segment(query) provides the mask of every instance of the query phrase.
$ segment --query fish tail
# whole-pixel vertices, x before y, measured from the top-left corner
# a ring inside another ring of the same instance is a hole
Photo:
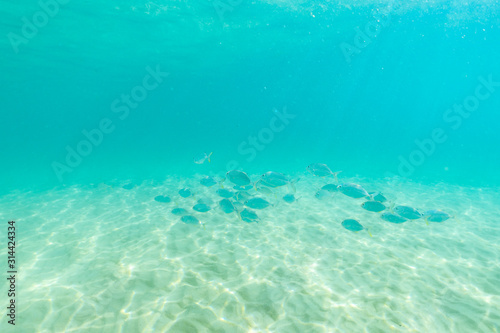
[[[293,180],[288,183],[289,187],[292,191],[294,193],[296,193],[296,189],[295,185],[300,179],[301,178],[296,178],[298,179]]]
[[[208,156],[208,162],[211,163],[211,156],[213,153],[214,152],[210,152],[210,154]]]
[[[333,175],[336,183],[338,183],[338,174],[339,174],[343,171],[337,171],[339,172],[334,172]]]
[[[428,217],[426,217],[425,220],[427,225],[429,225]]]
[[[368,233],[370,236],[370,237],[374,237],[373,236],[370,231],[369,229],[366,229]]]

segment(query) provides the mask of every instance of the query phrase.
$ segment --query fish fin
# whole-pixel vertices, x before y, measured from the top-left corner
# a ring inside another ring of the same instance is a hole
[[[339,172],[334,172],[333,175],[336,183],[338,183],[338,174],[339,174],[343,171],[337,171]]]
[[[208,155],[207,159],[208,157],[208,162],[211,163],[211,155],[214,153],[212,152]]]
[[[429,225],[428,217],[426,217],[425,220],[426,224]]]
[[[240,212],[236,209],[235,210],[235,211],[240,221],[241,220],[242,220]]]
[[[301,178],[297,178],[297,179],[290,181],[288,184],[289,189],[291,189],[293,193],[296,193],[296,189],[295,185],[300,179]]]
[[[370,236],[370,237],[374,237],[373,236],[370,231],[371,230],[367,229],[366,230]]]

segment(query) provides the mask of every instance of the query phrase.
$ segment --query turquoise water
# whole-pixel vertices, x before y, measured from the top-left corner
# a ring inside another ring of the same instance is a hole
[[[500,332],[499,184],[500,36],[500,5],[493,1],[437,1],[401,3],[388,1],[341,2],[216,0],[151,2],[124,1],[117,4],[69,1],[25,2],[2,1],[0,8],[0,102],[1,155],[0,174],[0,220],[17,220],[18,289],[17,328],[24,332],[485,332]],[[336,179],[311,175],[305,168],[312,163],[325,163],[334,171],[340,171],[338,183],[357,183],[370,191],[381,191],[389,200],[386,208],[404,204],[424,211],[439,208],[454,217],[442,223],[425,223],[424,218],[394,225],[359,207],[364,201],[333,192],[318,199],[317,190]],[[266,199],[273,205],[258,212],[259,223],[247,223],[219,209],[216,189],[233,187],[228,180],[207,189],[198,182],[207,175],[219,181],[233,168],[247,172],[254,185],[267,170],[284,173],[297,183],[260,191],[253,187],[248,194]],[[187,225],[170,211],[176,207],[186,208],[203,225]],[[350,232],[340,225],[344,219],[354,218],[370,231]],[[191,210],[200,198],[212,208],[207,214]],[[212,152],[211,162],[193,163],[194,156]],[[188,186],[195,196],[183,199],[177,191]],[[299,200],[288,205],[281,198],[291,191]],[[2,308],[1,331],[12,329]],[[161,204],[152,198],[167,194],[173,201]]]

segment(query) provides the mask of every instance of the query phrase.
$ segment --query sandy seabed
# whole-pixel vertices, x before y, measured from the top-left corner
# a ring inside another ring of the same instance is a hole
[[[421,209],[441,209],[457,217],[442,223],[426,223],[423,219],[395,225],[382,220],[378,213],[367,212],[360,207],[364,199],[353,199],[338,193],[320,200],[313,195],[328,180],[306,176],[297,183],[297,201],[289,205],[280,199],[288,189],[278,190],[277,198],[267,197],[275,205],[259,211],[260,223],[245,223],[235,214],[225,214],[217,206],[216,186],[208,188],[199,185],[200,174],[192,179],[173,178],[161,183],[145,182],[127,191],[120,184],[62,188],[40,193],[12,193],[0,198],[0,217],[5,223],[5,240],[8,219],[16,219],[17,235],[18,290],[16,328],[20,332],[284,332],[500,332],[500,190],[462,187],[444,184],[425,185],[392,178],[374,182],[364,179],[348,179],[363,185],[368,190],[380,190],[393,202]],[[204,226],[183,224],[171,211],[175,207],[186,208],[202,221]],[[355,218],[371,231],[351,232],[340,226],[345,218]],[[193,212],[191,208],[201,197],[215,202],[208,213]],[[6,306],[1,306],[0,332],[8,331]],[[197,198],[181,198],[176,192],[183,187],[191,187]],[[172,196],[172,203],[157,203],[153,198],[159,194]],[[0,290],[8,290],[7,280],[1,279]],[[1,251],[0,262],[6,262],[6,251]],[[3,292],[3,304],[9,302]]]

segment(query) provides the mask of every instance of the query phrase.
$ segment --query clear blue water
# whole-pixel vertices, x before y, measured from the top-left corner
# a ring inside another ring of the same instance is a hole
[[[190,175],[201,169],[191,162],[194,155],[204,151],[214,151],[213,170],[224,170],[228,161],[236,159],[245,170],[259,173],[266,169],[300,172],[312,161],[324,162],[347,174],[379,177],[398,173],[400,155],[406,158],[417,147],[414,141],[429,138],[433,129],[443,128],[449,138],[410,175],[413,179],[487,185],[498,184],[499,144],[497,129],[500,94],[494,91],[456,131],[442,118],[445,111],[474,93],[480,75],[499,81],[498,51],[500,43],[498,5],[493,2],[475,2],[468,5],[446,1],[424,4],[410,4],[392,10],[389,3],[369,3],[349,6],[335,3],[317,4],[306,2],[242,2],[220,18],[211,2],[193,4],[188,2],[100,4],[71,2],[61,6],[59,12],[15,53],[7,38],[2,38],[1,87],[2,115],[2,187],[4,191],[41,186],[48,188],[61,183],[50,165],[54,161],[64,162],[67,146],[74,147],[84,138],[81,131],[96,128],[102,118],[110,118],[117,127],[73,172],[64,174],[64,185],[104,181],[113,178],[161,179],[166,174]],[[142,82],[147,66],[171,73],[123,122],[111,109],[112,102]],[[238,146],[251,135],[268,126],[273,108],[284,109],[297,117],[250,162],[238,152]],[[4,2],[2,9],[2,37],[11,32],[22,37],[22,16],[30,17],[40,9],[37,3]],[[387,19],[376,34],[347,62],[341,48],[343,42],[354,45],[357,27],[365,29],[378,13]]]
[[[322,183],[305,175],[309,163],[326,163],[346,181],[354,181],[392,194],[392,200],[430,209],[443,208],[460,217],[460,227],[434,231],[445,240],[461,239],[476,242],[475,253],[486,253],[494,256],[471,264],[480,271],[488,267],[499,267],[499,259],[492,247],[498,243],[500,164],[500,5],[494,1],[436,1],[399,4],[391,1],[338,2],[288,1],[185,1],[100,3],[70,1],[53,12],[30,36],[29,23],[44,17],[38,2],[2,0],[0,7],[0,196],[3,219],[26,220],[25,241],[39,237],[39,248],[24,248],[26,263],[39,257],[58,258],[60,252],[43,250],[59,234],[63,254],[78,244],[104,249],[121,264],[95,274],[110,282],[119,275],[133,276],[131,266],[119,259],[124,250],[107,236],[132,217],[144,218],[157,230],[163,230],[154,206],[145,207],[157,193],[175,196],[179,187],[190,186],[207,196],[214,195],[197,188],[201,175],[222,176],[231,169],[246,170],[254,180],[269,169],[302,178],[303,203],[296,213],[296,230],[271,241],[278,247],[269,252],[260,247],[258,256],[273,254],[283,263],[281,250],[295,243],[305,249],[333,235],[326,228],[317,233],[306,228],[329,220],[329,205],[320,206],[313,193]],[[223,328],[228,332],[258,330],[315,332],[341,329],[358,332],[366,318],[373,318],[376,307],[354,317],[356,324],[334,323],[320,316],[327,311],[323,302],[314,321],[294,313],[301,307],[284,306],[284,312],[267,308],[271,321],[252,315],[240,323]],[[362,235],[359,256],[370,262],[418,252],[400,253],[393,240],[401,236],[416,247],[433,245],[431,236],[420,229],[405,229],[407,233],[372,226],[373,239]],[[470,314],[464,327],[479,332],[498,332],[498,311],[487,318],[474,309],[499,305],[498,276],[485,272],[484,303],[451,313]],[[192,254],[214,246],[218,257],[224,242],[239,244],[234,230],[226,230],[228,239],[214,237],[212,246],[200,229],[170,249],[174,256]],[[86,312],[60,325],[48,313],[34,319],[29,331],[93,330],[87,325],[100,315]],[[402,313],[418,316],[405,322],[399,317],[396,328],[411,331],[456,331],[437,319],[421,319],[412,307],[403,308]],[[194,329],[169,316],[155,329],[193,332],[216,319],[198,313],[205,320]],[[137,332],[142,325],[109,315],[107,324],[98,323],[94,328]],[[293,275],[288,280],[277,277],[266,292],[279,294],[300,283],[311,283]],[[450,253],[450,277],[468,260],[466,250]],[[269,270],[243,258],[257,258],[254,253],[234,251],[242,269]],[[64,286],[87,286],[85,282],[70,280],[71,272],[87,271],[87,267],[71,268],[57,284]],[[417,277],[432,280],[435,258],[420,253],[427,260]],[[130,212],[100,229],[107,212]],[[168,232],[178,236],[189,231],[174,229],[180,223],[168,214]],[[65,295],[68,299],[88,295],[100,295],[100,291],[75,287],[76,295]],[[211,163],[195,164],[192,159],[202,152],[213,152]],[[348,203],[334,215],[338,222],[357,209]],[[68,266],[94,254],[83,251],[64,259]],[[173,265],[177,273],[201,264],[197,260]],[[257,300],[246,295],[233,302],[250,309]],[[302,305],[332,297],[318,291],[310,300],[296,299]],[[426,304],[430,293],[416,291],[415,305]],[[335,289],[331,274],[322,272],[323,287]],[[290,211],[279,205],[276,214],[294,223]],[[120,187],[130,182],[143,185],[138,192],[125,191]],[[466,276],[453,292],[471,287],[473,278]],[[50,263],[32,274],[32,289],[37,286],[34,276],[51,270]],[[372,250],[385,248],[392,253],[368,259]],[[268,225],[250,244],[277,230]],[[58,291],[52,289],[39,299],[58,299]],[[119,313],[125,305],[115,299],[112,313]],[[155,231],[147,229],[144,234],[163,244]],[[308,258],[292,263],[298,267],[311,267]],[[163,289],[168,297],[171,289],[157,284],[143,288]],[[26,325],[32,307],[21,308]],[[227,276],[232,276],[231,261],[219,261],[228,268]],[[262,302],[280,302],[280,298],[260,297]],[[393,326],[375,325],[371,331],[386,330]],[[131,318],[149,315],[131,309]],[[197,235],[205,241],[189,249]],[[222,214],[208,220],[225,224]],[[103,237],[102,244],[92,242],[94,234]],[[215,277],[193,270],[202,276],[205,282]],[[83,238],[83,224],[93,231]],[[213,297],[202,293],[194,296],[195,300]],[[177,305],[185,310],[191,304],[185,300]],[[283,326],[268,326],[285,317]],[[136,94],[128,106],[123,97]],[[97,313],[103,303],[92,300]],[[386,294],[401,296],[398,288]],[[485,326],[473,326],[482,317]],[[84,133],[93,133],[94,144]],[[365,245],[376,238],[379,245]],[[301,327],[295,320],[313,325]],[[151,299],[138,304],[157,304]],[[144,271],[156,265],[153,259]],[[132,285],[122,289],[137,292]],[[466,298],[464,307],[475,302]],[[155,79],[150,72],[163,73]],[[237,293],[254,293],[252,288]],[[350,243],[345,238],[336,245]]]

